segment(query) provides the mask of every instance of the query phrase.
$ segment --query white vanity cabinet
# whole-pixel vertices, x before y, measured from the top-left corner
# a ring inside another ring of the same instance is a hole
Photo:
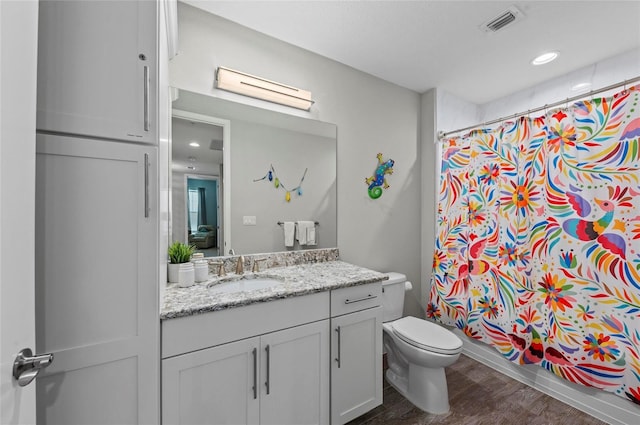
[[[331,332],[332,336],[331,389],[331,425],[342,425],[382,404],[382,289],[381,282],[368,284],[331,291]]]
[[[268,334],[261,336],[262,365],[266,368],[261,374],[264,385],[260,393],[260,424],[278,425],[329,424],[329,320],[324,320]]]
[[[162,424],[259,424],[259,405],[258,394],[254,392],[259,367],[258,356],[259,338],[251,338],[162,360],[163,389]]]
[[[75,1],[41,0],[39,6],[38,78],[37,103],[37,130],[91,136],[102,138],[156,144],[158,66],[157,62],[158,8],[162,3],[154,1]]]
[[[263,303],[164,321],[162,327],[162,412],[163,424],[329,424],[329,293],[325,292]]]

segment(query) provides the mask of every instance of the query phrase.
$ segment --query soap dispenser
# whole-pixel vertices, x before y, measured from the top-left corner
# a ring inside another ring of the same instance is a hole
[[[195,282],[195,278],[194,265],[190,262],[180,264],[179,271],[179,278],[178,285],[181,287],[187,287],[192,286]]]
[[[208,274],[208,264],[206,260],[202,259],[201,259],[194,262],[194,270],[195,282],[203,282],[207,280]]]

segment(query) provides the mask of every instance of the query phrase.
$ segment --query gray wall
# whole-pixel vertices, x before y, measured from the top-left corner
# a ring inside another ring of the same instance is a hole
[[[420,133],[420,95],[318,55],[279,41],[179,2],[180,53],[170,62],[170,79],[173,86],[278,111],[334,123],[338,128],[338,171],[337,188],[338,245],[342,260],[381,271],[398,271],[406,274],[414,284],[414,291],[407,296],[406,314],[422,315],[420,305],[420,211],[421,205],[419,143]],[[214,89],[214,71],[219,65],[228,67],[311,91],[316,102],[308,113]],[[387,179],[391,186],[377,201],[369,198],[364,180],[374,172],[377,152],[395,160],[394,174]]]
[[[233,120],[232,125],[232,138],[231,161],[234,165],[242,163],[242,167],[231,167],[231,234],[232,246],[237,253],[258,253],[285,251],[283,227],[278,225],[279,221],[311,220],[319,223],[316,229],[317,245],[300,247],[296,242],[294,249],[336,247],[336,152],[334,139],[284,129],[256,123]],[[276,187],[268,179],[256,182],[252,180],[261,179],[268,171],[271,164],[274,168],[277,176],[289,191],[298,186],[306,168],[308,168],[302,187],[302,197],[292,192],[290,203],[285,200],[286,191]],[[256,216],[256,226],[245,226],[242,222],[243,216]]]

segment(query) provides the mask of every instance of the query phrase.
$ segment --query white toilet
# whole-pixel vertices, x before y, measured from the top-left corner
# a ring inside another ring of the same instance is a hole
[[[402,317],[405,291],[411,289],[411,283],[406,281],[406,276],[399,273],[387,273],[389,280],[383,282],[383,342],[389,366],[386,375],[388,382],[409,401],[419,408],[429,413],[442,414],[449,411],[448,391],[444,368],[452,364],[458,359],[462,349],[462,341],[450,331],[432,322],[410,316]]]

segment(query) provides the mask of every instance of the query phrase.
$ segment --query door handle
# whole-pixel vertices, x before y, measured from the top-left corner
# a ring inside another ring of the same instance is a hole
[[[338,326],[335,330],[337,333],[337,356],[335,359],[338,368],[341,368],[341,328],[342,327]]]
[[[257,348],[254,347],[252,351],[253,361],[253,368],[254,372],[253,377],[253,388],[252,386],[253,394],[253,398],[257,400],[257,389],[258,391],[257,382]]]
[[[150,128],[149,113],[149,67],[145,65],[143,69],[144,87],[144,102],[143,106],[144,122],[144,131],[149,131]]]
[[[144,156],[144,184],[145,188],[144,197],[144,217],[149,219],[150,214],[149,191],[149,170],[150,166],[149,159],[149,154],[145,153]]]
[[[265,384],[266,388],[266,394],[269,395],[270,393],[270,346],[266,345],[265,349],[266,353],[266,380]]]
[[[18,382],[19,386],[24,387],[33,381],[41,370],[49,366],[53,360],[53,354],[33,355],[32,349],[26,348],[18,353],[14,362],[13,369],[13,376]]]

